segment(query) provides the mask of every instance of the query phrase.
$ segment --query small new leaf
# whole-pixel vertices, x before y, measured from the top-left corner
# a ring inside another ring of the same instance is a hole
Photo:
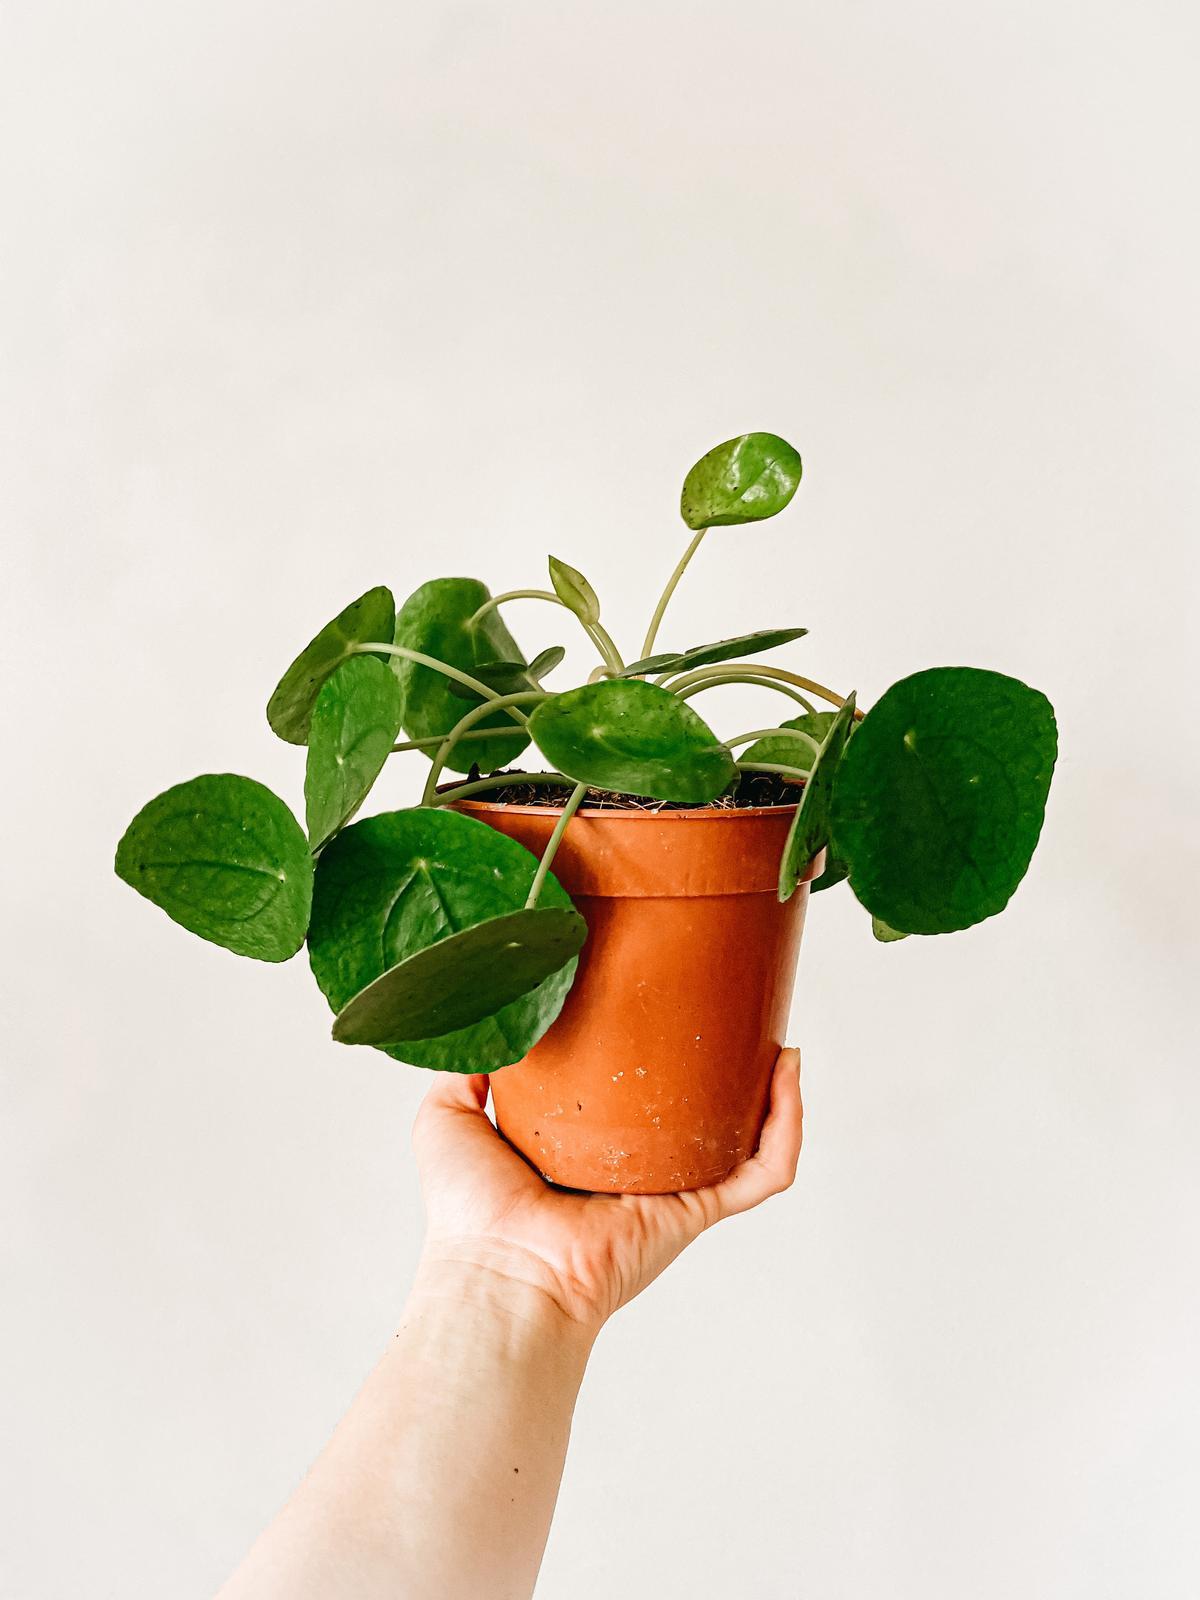
[[[472,675],[496,693],[502,695],[522,693],[535,688],[529,669],[524,663],[517,661],[494,661],[479,663],[470,669]],[[446,679],[446,686],[450,694],[457,699],[476,705],[481,704],[483,698],[477,691],[452,679]]]
[[[560,665],[565,658],[566,652],[563,646],[551,646],[540,652],[528,666],[528,676],[539,685],[541,680]]]
[[[587,579],[576,569],[552,555],[549,559],[550,578],[556,594],[586,625],[594,624],[599,620],[600,610],[598,597]]]

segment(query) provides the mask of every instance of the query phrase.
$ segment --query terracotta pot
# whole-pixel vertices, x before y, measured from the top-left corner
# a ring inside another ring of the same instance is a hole
[[[491,1076],[497,1123],[507,1139],[551,1181],[572,1189],[653,1194],[695,1188],[716,1181],[757,1148],[774,1060],[784,1040],[810,881],[822,864],[818,855],[792,899],[781,905],[776,892],[778,865],[793,807],[662,811],[580,810],[568,825],[552,868],[590,927],[575,983],[557,1022],[523,1060]],[[540,854],[559,814],[555,809],[466,800],[459,807]]]

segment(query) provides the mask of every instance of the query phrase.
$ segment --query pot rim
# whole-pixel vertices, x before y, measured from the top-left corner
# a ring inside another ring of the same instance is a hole
[[[637,821],[673,821],[757,818],[795,813],[798,802],[780,805],[745,807],[694,807],[683,809],[640,810],[631,808],[581,805],[574,815]],[[560,816],[565,807],[491,801],[468,797],[451,804],[467,809],[545,816]]]

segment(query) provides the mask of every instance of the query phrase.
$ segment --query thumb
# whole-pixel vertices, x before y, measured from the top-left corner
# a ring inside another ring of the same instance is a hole
[[[489,1091],[489,1077],[485,1074],[474,1075],[449,1072],[436,1072],[417,1112],[412,1133],[414,1152],[421,1167],[434,1162],[453,1145],[459,1146],[464,1138],[494,1137],[494,1129],[485,1109]]]

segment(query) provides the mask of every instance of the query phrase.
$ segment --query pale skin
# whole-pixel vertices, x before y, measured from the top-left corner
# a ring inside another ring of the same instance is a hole
[[[757,1153],[714,1187],[657,1197],[584,1195],[552,1189],[500,1138],[486,1113],[488,1078],[439,1074],[426,1096],[412,1132],[427,1215],[426,1239],[414,1285],[394,1339],[305,1480],[220,1593],[219,1600],[526,1600],[533,1594],[560,1483],[574,1406],[591,1349],[605,1321],[646,1287],[703,1231],[791,1186],[803,1139],[798,1052],[785,1049],[775,1065],[769,1112]]]

